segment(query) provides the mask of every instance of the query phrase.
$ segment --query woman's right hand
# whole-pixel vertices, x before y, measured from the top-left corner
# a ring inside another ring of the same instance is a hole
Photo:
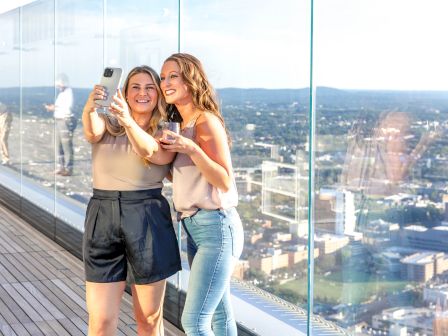
[[[164,130],[164,136],[161,138],[159,140],[161,147],[169,152],[176,152],[183,153],[188,155],[192,155],[197,149],[197,144],[192,140],[174,132],[168,130]],[[166,137],[169,136],[169,138]]]
[[[90,93],[87,100],[84,110],[87,110],[88,113],[96,112],[96,109],[102,107],[94,101],[99,100],[103,100],[107,98],[107,94],[104,87],[100,85],[95,85],[93,89]]]

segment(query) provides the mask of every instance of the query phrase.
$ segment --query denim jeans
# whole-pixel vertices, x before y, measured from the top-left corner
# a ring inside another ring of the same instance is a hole
[[[71,172],[73,171],[74,159],[73,138],[73,134],[77,124],[77,121],[75,117],[68,117],[70,118],[59,119],[55,119],[56,123],[56,132],[58,151],[58,169],[65,169]]]
[[[199,210],[195,215],[183,219],[182,223],[187,235],[187,251],[191,271],[190,274],[186,300],[182,317],[182,325],[187,335],[192,336],[200,335],[209,336],[215,335],[224,336],[237,336],[237,330],[230,299],[230,278],[235,264],[242,252],[244,238],[241,220],[235,208],[224,210]]]

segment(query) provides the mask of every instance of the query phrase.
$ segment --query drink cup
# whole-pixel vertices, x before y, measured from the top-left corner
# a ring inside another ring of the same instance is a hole
[[[179,122],[167,121],[164,124],[163,130],[164,130],[163,134],[163,138],[167,140],[174,140],[174,137],[173,137],[168,134],[166,134],[165,130],[168,130],[178,134],[180,133],[180,124]]]

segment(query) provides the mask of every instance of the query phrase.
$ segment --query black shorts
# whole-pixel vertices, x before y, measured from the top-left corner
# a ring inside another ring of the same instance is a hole
[[[137,284],[147,284],[164,279],[174,274],[181,269],[180,258],[176,236],[173,226],[168,201],[161,195],[161,188],[145,190],[133,191],[109,191],[95,189],[87,207],[83,241],[83,253],[86,281],[103,283],[125,281],[127,277],[127,269],[129,264],[129,282]]]

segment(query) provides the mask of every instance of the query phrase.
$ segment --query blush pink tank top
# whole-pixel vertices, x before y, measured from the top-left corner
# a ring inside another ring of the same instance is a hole
[[[238,196],[235,182],[232,171],[232,184],[228,192],[224,192],[207,182],[199,170],[188,155],[182,153],[178,153],[173,163],[173,201],[176,211],[180,213],[181,218],[192,216],[200,209],[212,210],[217,209],[225,209],[238,206]],[[185,128],[181,130],[181,135],[194,141],[195,135],[195,125],[197,117],[189,122]]]

